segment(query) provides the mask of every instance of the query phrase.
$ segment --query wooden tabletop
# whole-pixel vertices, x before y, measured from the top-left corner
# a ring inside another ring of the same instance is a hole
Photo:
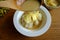
[[[38,37],[32,38],[31,38],[24,36],[18,32],[17,31],[14,27],[13,22],[13,17],[15,10],[12,10],[5,15],[5,16],[0,18],[0,40],[60,40],[60,8],[55,9],[51,10],[50,11],[52,18],[52,23],[50,29],[44,34]]]

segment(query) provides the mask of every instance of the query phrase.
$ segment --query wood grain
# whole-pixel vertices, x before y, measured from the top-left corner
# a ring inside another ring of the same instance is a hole
[[[38,37],[32,38],[26,37],[17,32],[18,31],[14,28],[13,21],[13,17],[15,10],[11,10],[11,11],[7,13],[9,14],[7,14],[3,17],[0,18],[0,40],[60,40],[60,8],[51,10],[50,11],[52,18],[52,23],[50,29],[44,34]]]

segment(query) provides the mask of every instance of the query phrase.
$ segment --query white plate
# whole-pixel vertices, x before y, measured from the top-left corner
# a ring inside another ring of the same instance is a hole
[[[13,22],[15,27],[18,32],[26,36],[31,37],[36,37],[41,35],[45,33],[49,28],[51,24],[51,16],[49,12],[44,6],[40,6],[40,9],[44,11],[46,15],[47,18],[46,23],[42,29],[36,31],[32,31],[24,28],[22,26],[19,22],[19,20],[24,12],[25,11],[16,11],[13,18]]]

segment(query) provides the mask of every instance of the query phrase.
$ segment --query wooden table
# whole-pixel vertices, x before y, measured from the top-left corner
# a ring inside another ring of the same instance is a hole
[[[52,23],[50,29],[44,34],[38,37],[32,38],[26,37],[17,32],[18,31],[14,28],[13,21],[13,17],[15,10],[12,10],[7,14],[3,17],[0,18],[0,40],[60,40],[60,8],[51,10],[50,11],[52,18]]]

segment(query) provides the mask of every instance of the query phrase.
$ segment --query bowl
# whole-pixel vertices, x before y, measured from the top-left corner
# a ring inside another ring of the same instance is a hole
[[[53,9],[58,8],[60,7],[60,0],[57,0],[58,4],[58,5],[54,7],[55,6],[49,6],[46,1],[48,0],[44,0],[44,2],[45,6],[49,9]]]
[[[48,32],[46,31],[50,28],[51,22],[51,16],[49,12],[45,7],[41,5],[40,8],[40,9],[44,11],[47,18],[45,25],[40,29],[38,30],[32,31],[25,28],[19,23],[19,20],[24,13],[24,11],[19,11],[17,10],[14,15],[13,20],[14,25],[17,31],[23,35],[29,37],[35,37],[40,36],[46,32]]]

